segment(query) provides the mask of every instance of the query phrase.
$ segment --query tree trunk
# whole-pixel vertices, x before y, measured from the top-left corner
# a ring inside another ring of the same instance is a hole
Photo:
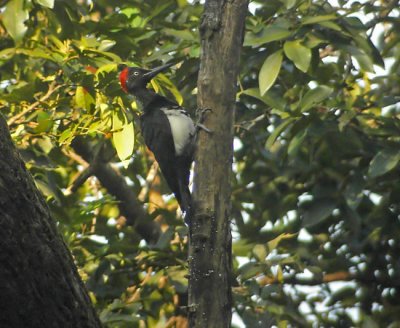
[[[55,223],[52,219],[45,201],[37,189],[18,152],[12,143],[6,123],[0,114],[0,272],[0,327],[8,327],[12,328],[21,327],[41,328],[72,327],[102,327],[93,308],[87,292],[79,276],[71,255],[57,230]]]
[[[193,197],[194,201],[194,213],[190,230],[189,263],[189,321],[191,327],[229,327],[231,323],[232,296],[231,291],[232,270],[230,218],[230,200],[231,192],[230,183],[233,152],[233,131],[234,113],[240,52],[243,40],[244,24],[248,0],[207,0],[205,6],[200,28],[202,43],[202,51],[200,69],[198,80],[198,104],[200,109],[211,109],[205,115],[204,123],[213,133],[200,132],[197,147]]]

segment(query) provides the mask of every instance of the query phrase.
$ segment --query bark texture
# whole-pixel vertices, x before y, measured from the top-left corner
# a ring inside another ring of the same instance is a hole
[[[0,327],[29,327],[33,328],[82,327],[102,327],[93,308],[86,289],[79,276],[71,255],[58,232],[57,228],[50,215],[47,205],[35,185],[11,139],[5,120],[0,114],[0,290]]]
[[[231,273],[232,265],[231,252],[230,203],[231,190],[230,183],[233,152],[233,133],[234,113],[240,53],[243,41],[244,23],[248,4],[248,0],[207,0],[205,6],[200,28],[202,43],[202,51],[200,69],[198,80],[198,104],[200,109],[211,109],[205,115],[203,123],[212,131],[211,135],[201,131],[199,135],[194,180],[194,213],[190,230],[189,265],[189,321],[191,327],[229,327],[231,322],[232,297],[231,292]]]

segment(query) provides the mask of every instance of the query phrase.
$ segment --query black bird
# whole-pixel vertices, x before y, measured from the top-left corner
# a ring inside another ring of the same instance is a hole
[[[141,132],[148,148],[152,151],[169,186],[176,198],[185,217],[186,222],[191,208],[191,196],[189,188],[190,167],[193,161],[194,151],[194,145],[196,130],[194,123],[184,108],[163,96],[156,93],[146,87],[150,80],[158,74],[174,64],[167,64],[155,68],[151,70],[135,67],[125,67],[121,72],[119,76],[122,89],[126,92],[133,95],[144,113],[140,116],[141,126]]]

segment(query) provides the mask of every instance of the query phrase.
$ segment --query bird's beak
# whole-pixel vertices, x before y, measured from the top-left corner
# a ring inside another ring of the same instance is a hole
[[[173,63],[169,63],[155,68],[149,71],[142,76],[150,81],[153,78],[158,74],[168,68],[176,64]]]

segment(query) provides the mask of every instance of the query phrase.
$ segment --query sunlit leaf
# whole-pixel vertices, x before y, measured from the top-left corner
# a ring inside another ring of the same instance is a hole
[[[63,131],[59,137],[58,142],[61,144],[66,143],[68,144],[71,140],[73,137],[73,133],[71,129],[67,129]]]
[[[295,233],[283,233],[281,234],[275,238],[269,241],[268,241],[267,245],[268,247],[268,251],[270,252],[275,249],[276,249],[279,244],[282,240],[295,238],[299,234]]]
[[[53,121],[51,118],[50,114],[44,111],[39,111],[37,114],[37,121],[38,125],[35,129],[36,134],[37,133],[40,133],[48,131],[53,125]]]
[[[293,41],[286,41],[284,45],[284,50],[285,54],[289,59],[293,61],[293,62],[297,68],[304,72],[307,72],[310,65],[311,59],[311,49],[308,48],[303,45],[302,45],[300,40],[297,40]]]
[[[107,51],[111,49],[116,43],[114,40],[102,40],[100,43],[100,47],[99,45],[98,50],[103,51]]]
[[[283,274],[282,267],[279,265],[277,269],[276,278],[279,283],[282,283],[283,281]]]
[[[134,147],[134,143],[135,139],[133,123],[132,122],[128,122],[126,118],[121,111],[113,111],[113,140],[118,156],[122,161],[128,158],[132,155]]]
[[[283,56],[282,52],[283,51],[279,50],[268,57],[264,62],[261,68],[259,75],[259,87],[261,96],[263,96],[271,87],[274,83],[279,73],[281,67]]]
[[[253,248],[253,253],[257,260],[261,262],[265,262],[265,261],[267,254],[267,250],[265,246],[266,245],[260,244],[256,244]]]
[[[76,89],[75,98],[75,102],[77,106],[86,109],[90,109],[91,105],[93,105],[95,104],[95,100],[93,98],[90,94],[84,87],[78,86]]]
[[[35,0],[41,5],[52,9],[54,6],[54,0]]]
[[[29,17],[28,9],[27,11],[24,7],[24,0],[10,0],[7,4],[5,10],[2,15],[2,20],[5,27],[8,32],[12,38],[16,41],[20,41],[25,34],[27,30],[27,25],[26,27],[25,22]]]

